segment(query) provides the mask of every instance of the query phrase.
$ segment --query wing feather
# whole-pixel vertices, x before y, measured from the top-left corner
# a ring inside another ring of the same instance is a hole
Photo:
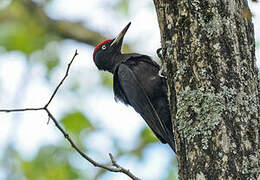
[[[155,134],[163,143],[165,143],[170,141],[164,124],[159,117],[145,90],[135,74],[128,66],[122,63],[118,68],[116,73],[114,75],[116,81],[114,81],[115,87],[116,85],[115,93],[119,99],[123,100],[124,103],[129,104],[140,114]]]

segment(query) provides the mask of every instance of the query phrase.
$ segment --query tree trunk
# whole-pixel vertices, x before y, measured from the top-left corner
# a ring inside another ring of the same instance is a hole
[[[258,70],[256,65],[254,31],[247,2],[243,0],[171,0],[154,0],[161,32],[162,51],[169,90],[169,98],[176,141],[176,147],[179,170],[179,179],[260,179],[260,145],[259,141],[260,125],[259,85]]]

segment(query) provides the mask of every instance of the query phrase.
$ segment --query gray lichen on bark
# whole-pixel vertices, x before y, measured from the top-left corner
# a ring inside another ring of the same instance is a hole
[[[258,70],[256,66],[254,31],[251,20],[243,16],[244,9],[248,9],[247,1],[241,0],[221,0],[217,1],[213,0],[204,1],[198,0],[191,1],[187,0],[154,0],[161,32],[161,40],[165,62],[167,66],[167,81],[169,89],[169,98],[176,140],[180,179],[260,179],[260,144],[259,140],[260,128],[260,114]]]
[[[203,88],[196,90],[191,90],[187,88],[183,91],[177,95],[178,102],[177,103],[177,110],[176,119],[178,119],[175,125],[180,133],[182,133],[180,137],[185,139],[188,143],[191,139],[192,141],[195,136],[201,136],[202,138],[198,146],[204,149],[208,149],[208,141],[211,140],[212,135],[216,131],[222,117],[221,116],[222,112],[225,110],[225,106],[221,103],[225,99],[221,96],[215,95],[214,93],[208,92],[205,93]]]

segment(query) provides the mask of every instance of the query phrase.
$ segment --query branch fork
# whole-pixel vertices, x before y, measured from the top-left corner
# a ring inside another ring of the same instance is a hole
[[[47,124],[49,124],[50,119],[51,120],[53,121],[55,125],[74,149],[86,160],[92,164],[93,166],[102,168],[112,172],[119,172],[123,173],[129,177],[134,180],[139,180],[141,179],[137,177],[129,171],[129,170],[122,167],[118,164],[117,163],[111,153],[109,153],[109,156],[113,167],[99,163],[94,160],[81,150],[79,148],[74,142],[69,135],[62,127],[58,122],[51,112],[49,111],[48,106],[49,106],[60,87],[63,83],[69,74],[69,71],[72,64],[75,58],[78,54],[77,50],[76,50],[73,57],[72,58],[68,65],[64,76],[52,94],[48,102],[43,107],[37,108],[32,108],[12,109],[0,109],[0,112],[4,112],[8,113],[13,112],[34,111],[38,111],[42,110],[46,112],[48,116],[48,120]]]

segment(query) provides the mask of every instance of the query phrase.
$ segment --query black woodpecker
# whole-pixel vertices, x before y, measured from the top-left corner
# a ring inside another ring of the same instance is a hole
[[[167,96],[167,91],[166,78],[159,76],[160,66],[148,56],[136,53],[122,54],[121,50],[123,39],[131,23],[131,22],[118,34],[117,38],[106,40],[96,46],[93,55],[94,62],[99,70],[108,71],[113,74],[113,89],[116,102],[121,101],[125,104],[133,107],[137,113],[139,113],[157,137],[162,143],[168,143],[175,153],[175,146],[171,118]]]

